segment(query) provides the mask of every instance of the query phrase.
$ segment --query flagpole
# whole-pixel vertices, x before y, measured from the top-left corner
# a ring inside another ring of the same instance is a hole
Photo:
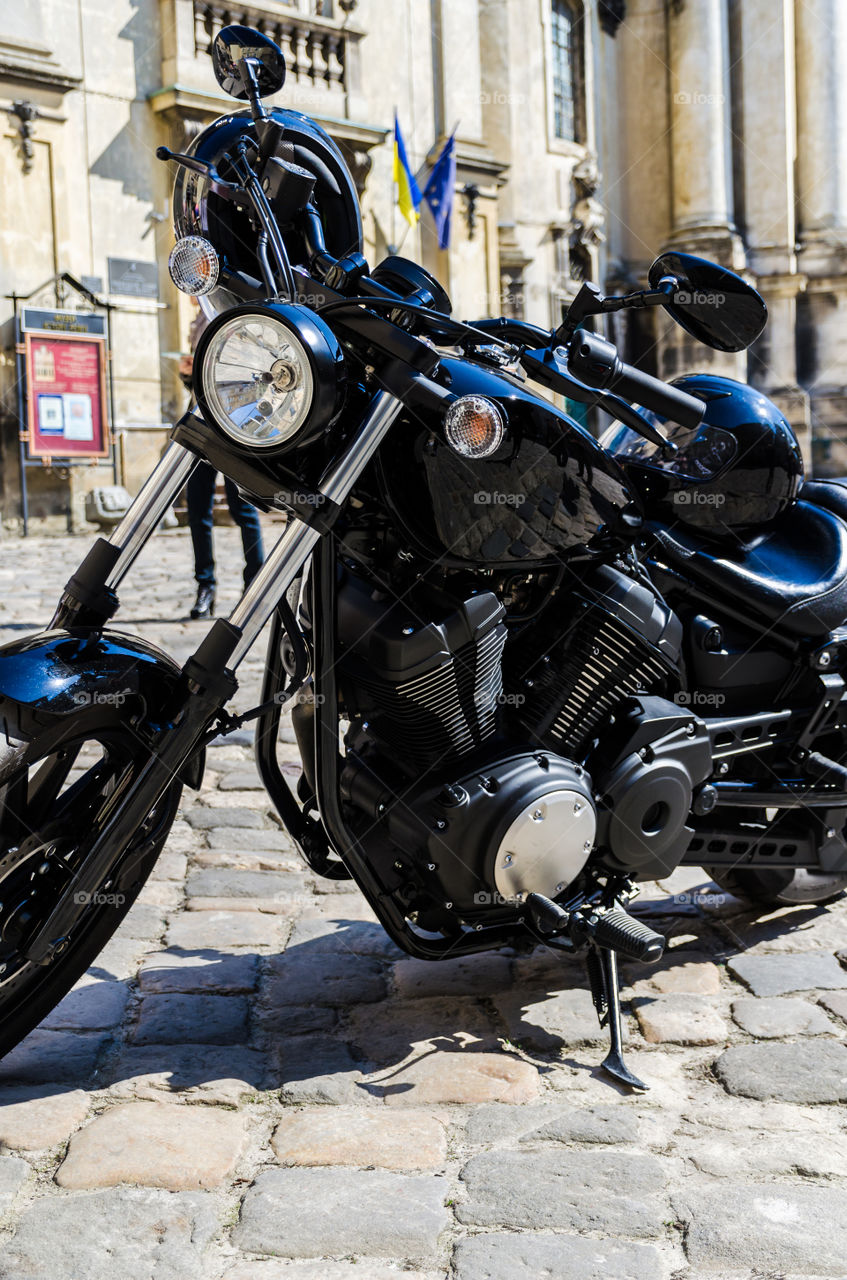
[[[389,249],[391,254],[396,254],[396,211],[399,198],[399,185],[395,175],[394,158],[397,152],[397,108],[395,103],[394,110],[394,138],[392,154],[392,198],[391,221],[391,242]]]

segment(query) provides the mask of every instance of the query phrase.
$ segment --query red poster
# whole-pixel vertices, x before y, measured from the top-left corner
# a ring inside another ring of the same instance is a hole
[[[35,457],[107,456],[109,443],[106,416],[105,377],[105,340],[97,336],[66,334],[58,335],[26,332],[25,337],[27,388],[29,455]]]

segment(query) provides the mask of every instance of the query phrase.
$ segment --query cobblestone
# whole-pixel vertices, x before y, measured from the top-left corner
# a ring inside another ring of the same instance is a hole
[[[527,955],[506,952],[427,964],[400,954],[353,883],[314,879],[273,817],[253,763],[250,730],[211,745],[202,791],[189,793],[142,898],[77,987],[25,1042],[0,1062],[0,1206],[5,1214],[0,1276],[9,1280],[373,1280],[560,1280],[746,1280],[771,1274],[790,1280],[844,1276],[847,1175],[847,902],[759,911],[728,897],[718,907],[701,869],[685,868],[643,891],[640,903],[670,942],[659,966],[623,965],[627,1064],[653,1087],[643,1098],[615,1088],[597,1068],[608,1044],[587,994],[583,964],[541,947]],[[184,660],[207,630],[183,619],[190,553],[185,532],[163,535],[137,567],[145,587],[117,619]],[[84,543],[33,539],[3,546],[30,596],[7,593],[12,624],[45,620]],[[222,589],[234,601],[241,564],[237,530],[215,530]],[[238,708],[259,702],[260,655],[242,665]],[[284,710],[281,752],[293,780],[296,755]]]
[[[268,1069],[264,1055],[257,1050],[238,1046],[225,1048],[208,1045],[179,1044],[127,1047],[120,1054],[107,1073],[112,1097],[144,1097],[156,1099],[173,1095],[196,1096],[207,1102],[235,1105],[266,1086]]]
[[[247,1036],[247,1002],[242,997],[232,996],[189,994],[147,994],[142,1001],[137,1022],[132,1032],[132,1040],[138,1044],[178,1044],[187,1041],[197,1044],[242,1044]]]
[[[185,913],[176,917],[169,927],[167,940],[168,946],[189,951],[256,947],[271,948],[279,941],[279,928],[274,915],[216,910],[199,913]]]
[[[421,1263],[435,1259],[439,1234],[447,1224],[444,1184],[437,1178],[403,1175],[391,1172],[332,1169],[285,1169],[261,1173],[245,1196],[240,1223],[235,1232],[235,1241],[244,1249],[293,1257],[318,1257],[322,1255],[361,1253],[369,1256],[397,1258]]]
[[[147,993],[196,993],[237,994],[251,991],[256,985],[258,973],[258,958],[252,954],[184,953],[174,950],[154,954],[146,958],[139,969],[138,979],[141,991]]]
[[[661,1236],[667,1216],[666,1202],[661,1195],[669,1175],[657,1157],[613,1152],[543,1150],[530,1153],[497,1152],[475,1156],[461,1173],[468,1195],[457,1208],[458,1219],[466,1224],[544,1230],[589,1231],[606,1235],[642,1238]]]
[[[644,1038],[650,1043],[672,1043],[686,1045],[706,1045],[725,1044],[727,1037],[727,1024],[710,998],[692,995],[675,994],[656,997],[641,997],[632,1002]]]
[[[800,1035],[818,1035],[831,1033],[836,1029],[819,1007],[803,1000],[784,998],[740,999],[732,1003],[732,1017],[739,1027],[756,1037],[766,1039]]]
[[[385,994],[386,988],[384,973],[380,964],[372,958],[353,954],[301,954],[292,948],[285,954],[272,960],[270,966],[270,979],[265,994],[266,1001],[273,1006],[291,1002],[292,996],[296,996],[296,1002],[330,1005],[369,1003],[380,1000]]]
[[[33,1032],[13,1050],[0,1060],[0,1081],[11,1080],[33,1083],[92,1080],[96,1066],[107,1041],[107,1036],[101,1033],[76,1034],[71,1032],[39,1030]]]
[[[204,1252],[218,1225],[213,1203],[205,1193],[170,1194],[159,1190],[124,1187],[94,1192],[76,1192],[59,1198],[52,1196],[35,1200],[22,1214],[14,1238],[4,1244],[2,1273],[11,1280],[47,1277],[84,1277],[89,1280],[179,1280],[202,1274]]]
[[[729,1092],[761,1100],[772,1098],[801,1103],[820,1103],[847,1102],[847,1046],[825,1041],[810,1042],[741,1045],[730,1047],[716,1063],[716,1074]]]
[[[674,1208],[686,1226],[686,1254],[692,1266],[706,1269],[757,1268],[772,1274],[777,1269],[843,1277],[847,1245],[844,1191],[835,1188],[759,1183],[736,1183],[717,1188],[687,1189],[674,1197]]]
[[[90,1105],[89,1096],[81,1090],[58,1092],[51,1086],[4,1087],[0,1093],[0,1147],[25,1151],[51,1148],[65,1141],[86,1116]]]
[[[664,1270],[660,1253],[652,1245],[619,1243],[585,1239],[572,1235],[502,1234],[486,1234],[459,1242],[455,1253],[456,1280],[536,1280],[540,1277],[572,1276],[584,1280],[659,1280]]]
[[[123,982],[94,981],[78,987],[69,993],[43,1021],[42,1027],[52,1030],[100,1030],[114,1027],[121,1022],[126,1007],[129,991]]]
[[[244,1140],[244,1120],[234,1113],[208,1107],[174,1107],[163,1103],[139,1101],[110,1109],[72,1136],[67,1154],[56,1174],[57,1184],[68,1189],[100,1188],[132,1183],[178,1191],[218,1187],[231,1172],[240,1155]]]
[[[272,1138],[272,1147],[280,1163],[307,1166],[350,1165],[408,1171],[443,1167],[446,1157],[444,1126],[426,1112],[399,1112],[387,1115],[375,1110],[324,1107],[306,1109],[288,1114],[277,1127]]]
[[[14,1156],[2,1155],[0,1159],[0,1213],[5,1214],[13,1203],[17,1194],[31,1173],[31,1166],[24,1160]]]
[[[745,983],[756,996],[767,997],[814,989],[829,990],[847,988],[847,972],[831,953],[811,951],[792,955],[742,955],[728,961],[730,970]]]
[[[544,1141],[613,1144],[637,1142],[639,1130],[638,1119],[632,1112],[619,1107],[575,1109],[563,1103],[541,1102],[517,1107],[500,1104],[479,1107],[470,1116],[464,1133],[467,1141],[476,1145],[489,1145],[496,1142],[509,1141],[527,1142]]]

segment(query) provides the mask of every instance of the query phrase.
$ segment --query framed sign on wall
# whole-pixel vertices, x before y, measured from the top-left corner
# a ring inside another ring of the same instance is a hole
[[[106,336],[89,333],[62,333],[25,331],[24,335],[27,400],[27,449],[31,458],[106,457],[109,451],[109,436],[106,391]]]

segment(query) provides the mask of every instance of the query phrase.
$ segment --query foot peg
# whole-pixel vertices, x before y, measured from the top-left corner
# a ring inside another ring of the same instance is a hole
[[[646,963],[654,963],[661,959],[666,939],[621,909],[614,908],[602,913],[593,913],[585,920],[592,940],[598,947],[621,953],[628,957]]]

